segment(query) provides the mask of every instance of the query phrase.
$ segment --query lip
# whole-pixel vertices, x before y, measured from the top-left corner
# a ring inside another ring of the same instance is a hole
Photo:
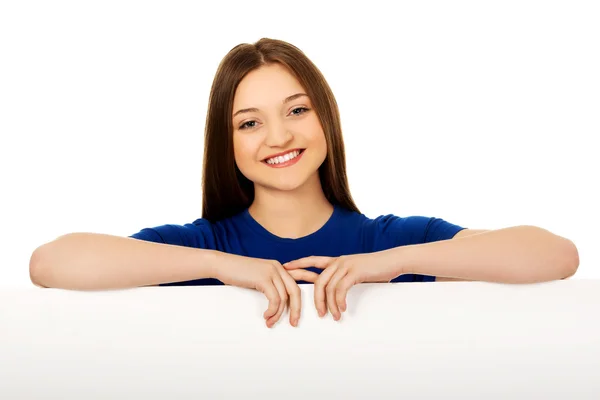
[[[293,151],[301,151],[301,152],[305,149],[301,148],[295,148],[282,152],[270,155],[263,159],[262,161],[266,161],[268,159],[275,157],[282,156],[289,153]]]
[[[305,149],[293,149],[288,151],[271,156],[262,161],[263,163],[269,167],[274,168],[284,168],[293,165],[299,161],[303,155]],[[293,159],[286,161],[282,163],[274,164],[270,164],[266,162],[267,159],[281,155],[287,154],[288,153],[295,150],[301,151],[300,152],[300,154]]]

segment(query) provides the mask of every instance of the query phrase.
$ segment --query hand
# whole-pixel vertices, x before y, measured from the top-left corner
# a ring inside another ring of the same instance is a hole
[[[347,293],[352,286],[365,282],[389,282],[401,273],[383,257],[383,253],[368,253],[336,257],[314,256],[299,259],[283,264],[284,268],[296,279],[314,283],[315,305],[321,317],[325,315],[328,308],[335,320],[340,320],[341,312],[345,312],[347,308],[346,299]],[[324,270],[321,274],[314,273],[303,268],[314,267]]]
[[[266,321],[266,325],[270,328],[278,321],[286,307],[288,300],[290,305],[290,325],[297,326],[300,317],[301,299],[301,292],[297,283],[278,261],[274,260],[262,259],[247,257],[225,253],[218,253],[220,258],[215,269],[215,277],[222,282],[230,285],[258,290],[267,296],[269,304],[263,315]]]

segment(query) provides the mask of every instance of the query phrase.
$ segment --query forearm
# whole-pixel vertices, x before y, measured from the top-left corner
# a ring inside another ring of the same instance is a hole
[[[410,273],[468,280],[508,283],[533,283],[567,278],[575,273],[579,263],[578,251],[572,242],[543,229],[532,226],[517,226],[454,239],[423,244],[398,247],[382,252],[399,274]]]
[[[87,233],[72,233],[61,237],[36,249],[31,257],[30,266],[30,276],[33,283],[40,286],[79,290],[113,289],[155,285],[162,283],[182,281],[213,277],[213,261],[216,255],[215,251],[163,244],[110,235]]]

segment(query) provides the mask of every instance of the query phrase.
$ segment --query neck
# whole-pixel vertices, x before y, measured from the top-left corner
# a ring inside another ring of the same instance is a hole
[[[312,178],[299,188],[288,191],[276,190],[255,185],[255,198],[249,209],[250,214],[257,222],[274,235],[285,238],[300,238],[315,232],[325,224],[333,212],[333,205],[325,198],[317,172]]]

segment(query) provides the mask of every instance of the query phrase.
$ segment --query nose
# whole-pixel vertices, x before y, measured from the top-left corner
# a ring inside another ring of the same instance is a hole
[[[285,147],[293,138],[293,136],[289,130],[282,124],[276,124],[269,127],[266,134],[265,140],[265,144],[270,147]]]

